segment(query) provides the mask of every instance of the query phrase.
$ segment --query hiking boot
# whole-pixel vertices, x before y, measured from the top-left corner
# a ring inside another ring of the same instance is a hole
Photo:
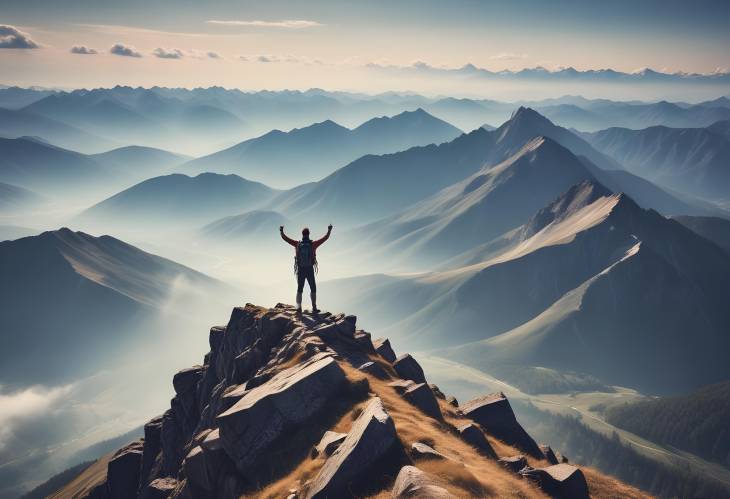
[[[312,308],[312,314],[317,314],[321,311],[317,308],[316,307]]]

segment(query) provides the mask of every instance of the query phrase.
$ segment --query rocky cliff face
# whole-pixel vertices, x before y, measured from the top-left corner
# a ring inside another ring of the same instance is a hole
[[[278,497],[298,498],[385,497],[460,497],[491,496],[583,498],[615,487],[617,483],[590,470],[582,471],[545,445],[538,445],[519,424],[504,394],[491,394],[460,405],[428,382],[418,362],[408,354],[396,356],[387,340],[371,340],[370,334],[356,328],[356,317],[328,314],[297,316],[292,307],[280,304],[270,310],[249,304],[234,310],[227,325],[210,329],[210,349],[202,365],[182,370],[173,379],[175,394],[169,410],[145,425],[145,438],[118,450],[109,461],[106,474],[81,496],[103,499]],[[641,493],[621,485],[623,495],[641,497]],[[75,496],[74,491],[61,491],[61,496]]]

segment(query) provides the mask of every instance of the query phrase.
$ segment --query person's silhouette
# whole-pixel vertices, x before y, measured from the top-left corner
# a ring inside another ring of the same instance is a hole
[[[283,240],[295,248],[295,261],[294,268],[297,279],[297,292],[296,297],[297,311],[301,312],[302,295],[305,281],[307,281],[309,285],[313,313],[319,313],[316,303],[316,284],[315,275],[317,268],[316,249],[326,241],[330,236],[333,227],[330,223],[326,236],[312,242],[310,238],[310,232],[308,228],[302,229],[302,240],[297,241],[288,237],[284,232],[284,226],[280,226],[280,234]]]

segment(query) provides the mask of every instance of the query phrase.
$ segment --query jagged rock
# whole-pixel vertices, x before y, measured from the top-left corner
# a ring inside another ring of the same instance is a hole
[[[497,461],[503,466],[513,472],[517,473],[521,470],[527,466],[527,461],[525,457],[521,455],[515,455],[517,456],[505,457],[501,458]]]
[[[156,459],[161,449],[162,415],[151,420],[144,425],[144,436],[143,453],[140,474],[140,491],[153,479],[150,475]]]
[[[357,344],[362,348],[365,353],[369,354],[376,353],[374,346],[372,342],[370,333],[360,330],[355,332],[354,339]]]
[[[199,490],[210,492],[214,487],[209,478],[202,447],[196,445],[187,455],[183,462],[183,468],[189,485]]]
[[[317,445],[313,448],[313,454],[315,457],[320,456],[328,457],[337,449],[347,436],[347,433],[339,433],[331,431],[327,431]]]
[[[472,423],[470,423],[458,428],[458,432],[463,440],[479,451],[479,453],[485,456],[496,459],[496,454],[492,447],[489,443],[482,430]]]
[[[378,378],[383,379],[387,378],[388,376],[386,372],[381,365],[375,362],[371,361],[365,363],[358,368],[359,370],[372,375]]]
[[[140,440],[129,444],[116,452],[108,463],[107,470],[107,485],[111,499],[126,499],[136,497],[139,482],[143,451],[143,442]]]
[[[217,417],[221,439],[226,453],[231,457],[240,471],[244,472],[253,465],[259,455],[276,439],[295,425],[302,423],[324,408],[327,403],[340,392],[347,381],[343,371],[332,357],[322,355],[313,357],[305,363],[282,371],[264,384],[249,391],[232,407]]]
[[[194,367],[187,368],[180,371],[173,376],[173,386],[176,394],[181,394],[194,389],[201,378],[203,374],[204,368],[201,366],[192,366]]]
[[[139,499],[167,499],[176,488],[179,482],[174,478],[168,477],[166,478],[159,478],[154,480],[143,488],[139,496]]]
[[[400,395],[404,394],[406,390],[407,390],[417,384],[410,380],[399,379],[392,382],[388,383],[388,385],[396,390]]]
[[[380,398],[373,397],[353,425],[348,435],[337,450],[327,460],[309,490],[306,497],[318,499],[340,497],[349,494],[351,484],[367,476],[368,469],[386,456],[398,442],[395,426],[391,418],[384,408]]]
[[[172,476],[176,475],[183,458],[183,448],[185,443],[181,427],[173,410],[171,409],[163,413],[161,430],[162,464],[162,476]]]
[[[447,490],[437,485],[431,476],[414,466],[407,465],[402,467],[396,478],[391,494],[392,498],[397,499],[415,498],[418,499],[452,499],[453,497]]]
[[[83,498],[85,499],[109,499],[110,495],[109,494],[109,490],[106,480],[98,484],[94,485],[88,493],[89,494]]]
[[[373,345],[377,353],[386,360],[391,363],[396,362],[396,356],[390,344],[389,339],[385,338],[379,338],[373,341]]]
[[[415,459],[432,459],[441,460],[447,458],[428,445],[421,442],[416,442],[411,445],[411,456]]]
[[[447,403],[452,406],[458,408],[459,406],[458,400],[453,396],[452,395],[448,395],[446,399]]]
[[[551,447],[545,444],[540,444],[539,446],[546,460],[552,465],[558,464],[559,462],[557,457]]]
[[[434,396],[440,399],[445,400],[446,398],[442,391],[439,388],[436,384],[430,383],[428,385],[432,392],[433,392]]]
[[[417,407],[427,415],[436,419],[442,419],[442,414],[437,401],[430,387],[424,383],[419,383],[407,388],[403,394],[404,398],[413,405]]]
[[[533,481],[545,492],[552,497],[563,499],[587,499],[589,496],[588,486],[582,471],[576,467],[566,464],[558,464],[543,468],[536,469],[528,467],[519,472],[523,477]]]
[[[417,383],[426,383],[425,375],[421,367],[417,362],[410,354],[406,353],[397,358],[393,363],[393,367],[401,378],[409,379]]]
[[[474,399],[461,406],[460,409],[464,415],[480,424],[488,433],[510,445],[517,447],[522,451],[534,457],[541,459],[544,458],[542,452],[536,443],[517,421],[509,402],[503,393],[496,393]]]

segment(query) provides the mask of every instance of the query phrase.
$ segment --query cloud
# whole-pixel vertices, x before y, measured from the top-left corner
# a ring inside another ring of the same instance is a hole
[[[274,21],[252,20],[209,20],[205,23],[214,25],[229,26],[251,27],[266,28],[302,29],[323,26],[321,23],[309,20],[282,20]]]
[[[73,46],[70,50],[70,52],[74,54],[85,55],[91,55],[98,54],[98,51],[92,48],[82,45],[78,46]]]
[[[13,26],[0,24],[0,49],[36,49],[40,47],[38,43],[31,39],[29,35],[19,30]]]
[[[185,55],[183,51],[179,49],[175,48],[168,49],[164,48],[157,48],[152,52],[156,57],[166,59],[182,59]]]
[[[309,58],[305,56],[287,55],[258,54],[256,55],[239,55],[238,59],[245,62],[274,63],[284,63],[307,64],[316,64],[320,65],[325,64],[322,60]]]
[[[211,51],[210,51],[206,54],[208,58],[214,59],[218,59],[222,58],[221,55],[215,52]]]
[[[504,61],[517,60],[526,59],[529,55],[522,53],[501,53],[490,56],[491,61],[492,60]]]
[[[142,57],[142,54],[135,49],[135,48],[131,46],[127,46],[120,43],[111,46],[110,53],[115,55],[122,56],[140,58]]]

